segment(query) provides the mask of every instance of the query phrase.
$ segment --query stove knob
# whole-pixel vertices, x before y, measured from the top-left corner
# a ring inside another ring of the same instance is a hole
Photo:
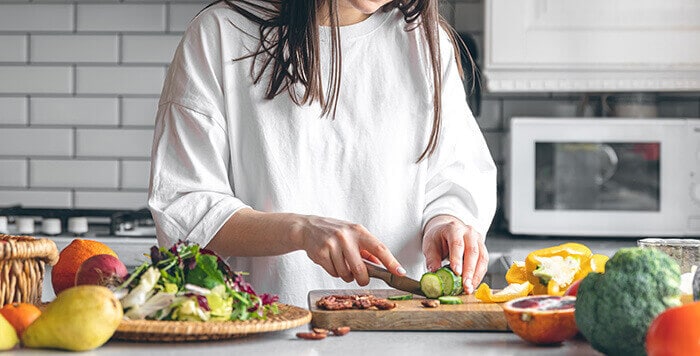
[[[34,219],[30,217],[21,217],[23,218],[18,218],[16,223],[18,229],[18,233],[22,235],[29,235],[34,234],[35,231],[34,226]]]
[[[55,236],[60,234],[61,232],[61,220],[57,218],[48,218],[42,220],[42,232],[47,235],[51,236]]]
[[[0,234],[7,234],[9,233],[8,226],[8,220],[6,216],[0,216]]]
[[[68,219],[68,231],[75,235],[82,235],[88,232],[88,222],[86,217],[72,217]]]

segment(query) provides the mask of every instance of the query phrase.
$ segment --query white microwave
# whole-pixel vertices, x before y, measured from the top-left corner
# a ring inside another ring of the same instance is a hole
[[[515,235],[615,237],[700,236],[700,119],[538,118],[512,118],[507,149],[505,200],[505,213],[510,232]]]

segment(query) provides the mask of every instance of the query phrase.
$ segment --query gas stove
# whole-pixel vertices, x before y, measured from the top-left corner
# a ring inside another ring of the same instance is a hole
[[[155,238],[155,226],[149,209],[131,210],[66,209],[54,208],[25,208],[20,205],[7,207],[0,207],[0,233],[19,235],[27,235],[57,237],[76,237],[95,238],[122,237]]]

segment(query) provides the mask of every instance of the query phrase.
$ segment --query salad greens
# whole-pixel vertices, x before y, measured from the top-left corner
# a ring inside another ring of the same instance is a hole
[[[228,264],[212,251],[201,248],[196,244],[180,241],[169,249],[152,246],[150,256],[151,260],[136,268],[124,282],[114,290],[123,307],[125,318],[134,320],[139,319],[193,321],[214,321],[264,319],[269,315],[278,313],[277,297],[267,294],[257,295],[249,284],[244,280],[242,272],[232,272]]]

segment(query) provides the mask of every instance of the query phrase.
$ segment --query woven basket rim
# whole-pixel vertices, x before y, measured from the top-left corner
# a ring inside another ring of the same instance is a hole
[[[51,265],[55,265],[58,261],[59,255],[58,249],[54,241],[47,238],[38,238],[31,236],[24,236],[0,234],[0,260],[21,259],[39,259]]]
[[[284,330],[307,324],[311,321],[312,314],[309,310],[290,305],[279,303],[279,314],[269,316],[266,320],[230,321],[208,322],[182,321],[126,320],[122,320],[113,337],[115,339],[133,341],[174,342],[181,341],[204,341],[236,338],[251,334]]]

